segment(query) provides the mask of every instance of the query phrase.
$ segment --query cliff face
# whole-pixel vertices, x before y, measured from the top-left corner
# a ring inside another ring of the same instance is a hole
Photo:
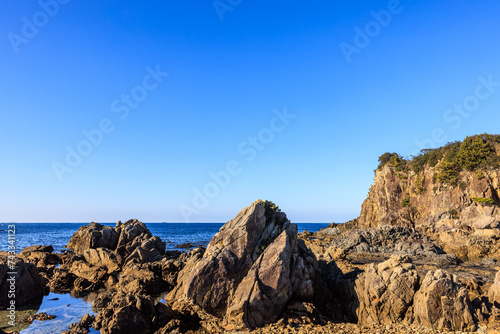
[[[361,213],[355,224],[359,229],[387,225],[396,225],[413,227],[435,239],[442,244],[445,250],[463,258],[472,258],[489,256],[500,257],[500,248],[497,241],[500,237],[500,202],[499,198],[500,182],[500,170],[493,168],[478,169],[473,171],[457,170],[453,185],[442,181],[444,158],[432,167],[428,164],[416,172],[410,168],[402,168],[400,164],[383,164],[375,171],[375,180],[366,199],[363,203]]]

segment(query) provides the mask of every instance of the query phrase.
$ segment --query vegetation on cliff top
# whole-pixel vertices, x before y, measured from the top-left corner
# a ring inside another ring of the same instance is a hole
[[[481,178],[482,174],[481,170],[500,168],[500,157],[496,152],[495,146],[500,146],[500,135],[481,134],[467,137],[461,142],[458,141],[449,143],[442,147],[434,149],[423,149],[420,154],[409,159],[405,159],[396,153],[385,153],[380,156],[378,170],[386,165],[393,166],[399,172],[407,172],[411,170],[416,173],[420,173],[427,166],[433,167],[437,166],[436,180],[442,183],[456,186],[458,182],[458,176],[462,170],[473,171],[477,171],[478,178]]]

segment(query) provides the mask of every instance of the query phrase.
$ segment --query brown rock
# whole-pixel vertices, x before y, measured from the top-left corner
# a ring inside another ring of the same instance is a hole
[[[112,250],[116,248],[120,234],[113,228],[108,226],[104,226],[98,223],[91,222],[89,225],[80,227],[71,238],[66,248],[73,250],[77,253],[82,253],[87,249],[103,247]]]
[[[232,220],[225,224],[210,242],[203,256],[200,254],[193,256],[179,274],[177,287],[166,297],[171,301],[185,299],[199,306],[209,313],[224,319],[224,324],[229,329],[252,328],[275,320],[293,295],[300,300],[312,299],[314,293],[313,288],[315,258],[310,254],[306,254],[300,248],[297,241],[297,227],[289,222],[285,214],[276,209],[273,203],[258,201],[243,210]]]
[[[413,310],[413,316],[406,318],[409,322],[440,330],[467,331],[473,331],[476,327],[473,316],[467,290],[458,281],[457,277],[442,270],[429,271],[422,282],[421,287],[415,295]]]
[[[15,296],[16,308],[30,301],[41,299],[47,291],[45,284],[39,273],[37,268],[34,264],[25,262],[21,257],[16,256],[9,261],[9,257],[8,253],[0,252],[0,309],[5,309],[10,306],[11,299],[8,297],[13,286],[15,290]],[[10,272],[14,272],[10,266],[11,264],[15,264],[15,275],[9,274]],[[15,285],[10,284],[15,281]]]
[[[282,310],[293,294],[292,270],[293,262],[293,251],[297,252],[297,225],[289,225],[287,229],[269,246],[253,265],[239,285],[230,301],[224,320],[224,325],[227,330],[236,330],[246,328],[255,328],[276,321]],[[312,281],[309,287],[312,291]]]
[[[42,312],[43,313],[38,313],[27,318],[27,322],[33,322],[34,320],[45,321],[54,319],[57,317],[54,315],[50,315],[46,313]]]
[[[36,252],[51,253],[54,251],[53,246],[50,245],[46,246],[39,245],[35,245],[33,246],[29,246],[20,251],[21,255],[26,255],[32,252]]]
[[[121,268],[123,260],[120,255],[116,254],[115,252],[110,250],[106,248],[97,248],[95,249],[89,249],[84,251],[82,255],[84,256],[86,262],[91,265],[96,266],[104,266],[108,269],[108,273],[111,273],[115,271],[119,271]]]
[[[85,314],[81,319],[79,323],[75,323],[70,325],[69,330],[63,332],[62,334],[85,334],[89,333],[89,329],[92,325],[93,321],[95,320],[95,316],[93,315]]]
[[[101,332],[101,334],[113,334],[118,333],[129,334],[150,334],[153,330],[153,319],[155,312],[153,301],[150,297],[133,295],[127,295],[122,293],[118,293],[113,298],[110,304],[98,314],[94,322],[93,327]]]
[[[489,297],[490,301],[496,308],[500,310],[500,271],[498,271],[495,277],[494,283],[491,287],[489,291]]]
[[[405,317],[408,310],[412,304],[416,289],[418,288],[419,278],[416,270],[409,257],[403,256],[393,255],[390,259],[377,265],[371,264],[367,267],[366,271],[356,280],[355,289],[359,302],[359,306],[356,312],[359,324],[366,325],[393,324],[401,322]]]

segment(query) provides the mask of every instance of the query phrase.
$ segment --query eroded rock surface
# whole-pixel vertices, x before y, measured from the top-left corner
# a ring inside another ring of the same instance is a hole
[[[290,223],[285,214],[276,209],[272,202],[258,201],[243,210],[232,220],[225,224],[210,242],[203,256],[194,256],[179,275],[178,286],[168,295],[167,300],[184,299],[199,306],[207,312],[224,319],[224,326],[228,329],[254,328],[276,320],[288,301],[294,296],[299,299],[313,299],[314,258],[302,251],[298,245],[296,225]]]
[[[422,283],[421,287],[415,295],[413,310],[413,316],[408,318],[408,322],[419,324],[428,327],[442,330],[465,331],[474,331],[476,326],[467,291],[459,282],[457,276],[448,273],[442,270],[435,270],[427,273]]]
[[[355,289],[359,302],[359,306],[356,311],[359,324],[367,325],[392,324],[402,322],[407,314],[408,310],[413,303],[414,296],[419,284],[419,278],[416,270],[410,259],[406,256],[396,256],[391,257],[389,260],[376,265],[370,264],[365,272],[359,276],[355,284]]]
[[[47,291],[46,286],[35,265],[31,263],[27,263],[22,257],[16,256],[10,262],[9,259],[8,253],[0,252],[0,309],[5,309],[9,307],[12,299],[8,297],[13,286],[15,291],[14,291],[16,306],[16,308],[30,301],[41,299]],[[11,263],[15,266],[15,270],[9,267]],[[9,274],[11,272],[15,272],[15,275]]]

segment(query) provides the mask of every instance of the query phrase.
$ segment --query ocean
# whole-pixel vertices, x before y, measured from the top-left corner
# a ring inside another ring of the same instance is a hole
[[[53,245],[55,252],[59,252],[64,249],[73,234],[82,226],[88,225],[88,223],[15,223],[15,242],[16,252],[19,253],[23,248],[34,245]],[[145,223],[148,228],[154,236],[160,237],[166,244],[167,250],[183,250],[177,246],[185,243],[206,246],[210,240],[219,230],[224,223]],[[8,239],[8,223],[2,223],[0,226],[0,250],[7,251],[9,246]],[[321,223],[297,223],[299,232],[308,231],[315,232],[327,226],[327,224]],[[117,223],[102,223],[104,225],[113,226]]]
[[[21,334],[49,334],[60,333],[64,330],[68,329],[70,324],[78,322],[82,316],[88,313],[94,314],[91,308],[92,296],[84,298],[76,298],[68,294],[61,294],[51,293],[45,297],[37,312],[38,314],[43,312],[58,316],[54,319],[46,321],[35,320],[31,325],[25,324],[18,328]],[[56,253],[64,249],[71,237],[80,227],[89,223],[15,223],[15,240],[16,252],[19,253],[23,248],[34,245],[52,245]],[[176,247],[184,243],[206,246],[210,240],[219,230],[223,223],[145,223],[153,235],[159,237],[166,242],[167,250],[186,250]],[[9,244],[9,223],[0,223],[0,250],[7,251]],[[298,223],[299,232],[308,231],[315,232],[327,226],[327,224],[315,223]],[[5,311],[0,311],[0,320],[5,320]],[[90,334],[98,334],[99,331],[91,329]],[[115,223],[104,223],[102,225],[115,226]]]

